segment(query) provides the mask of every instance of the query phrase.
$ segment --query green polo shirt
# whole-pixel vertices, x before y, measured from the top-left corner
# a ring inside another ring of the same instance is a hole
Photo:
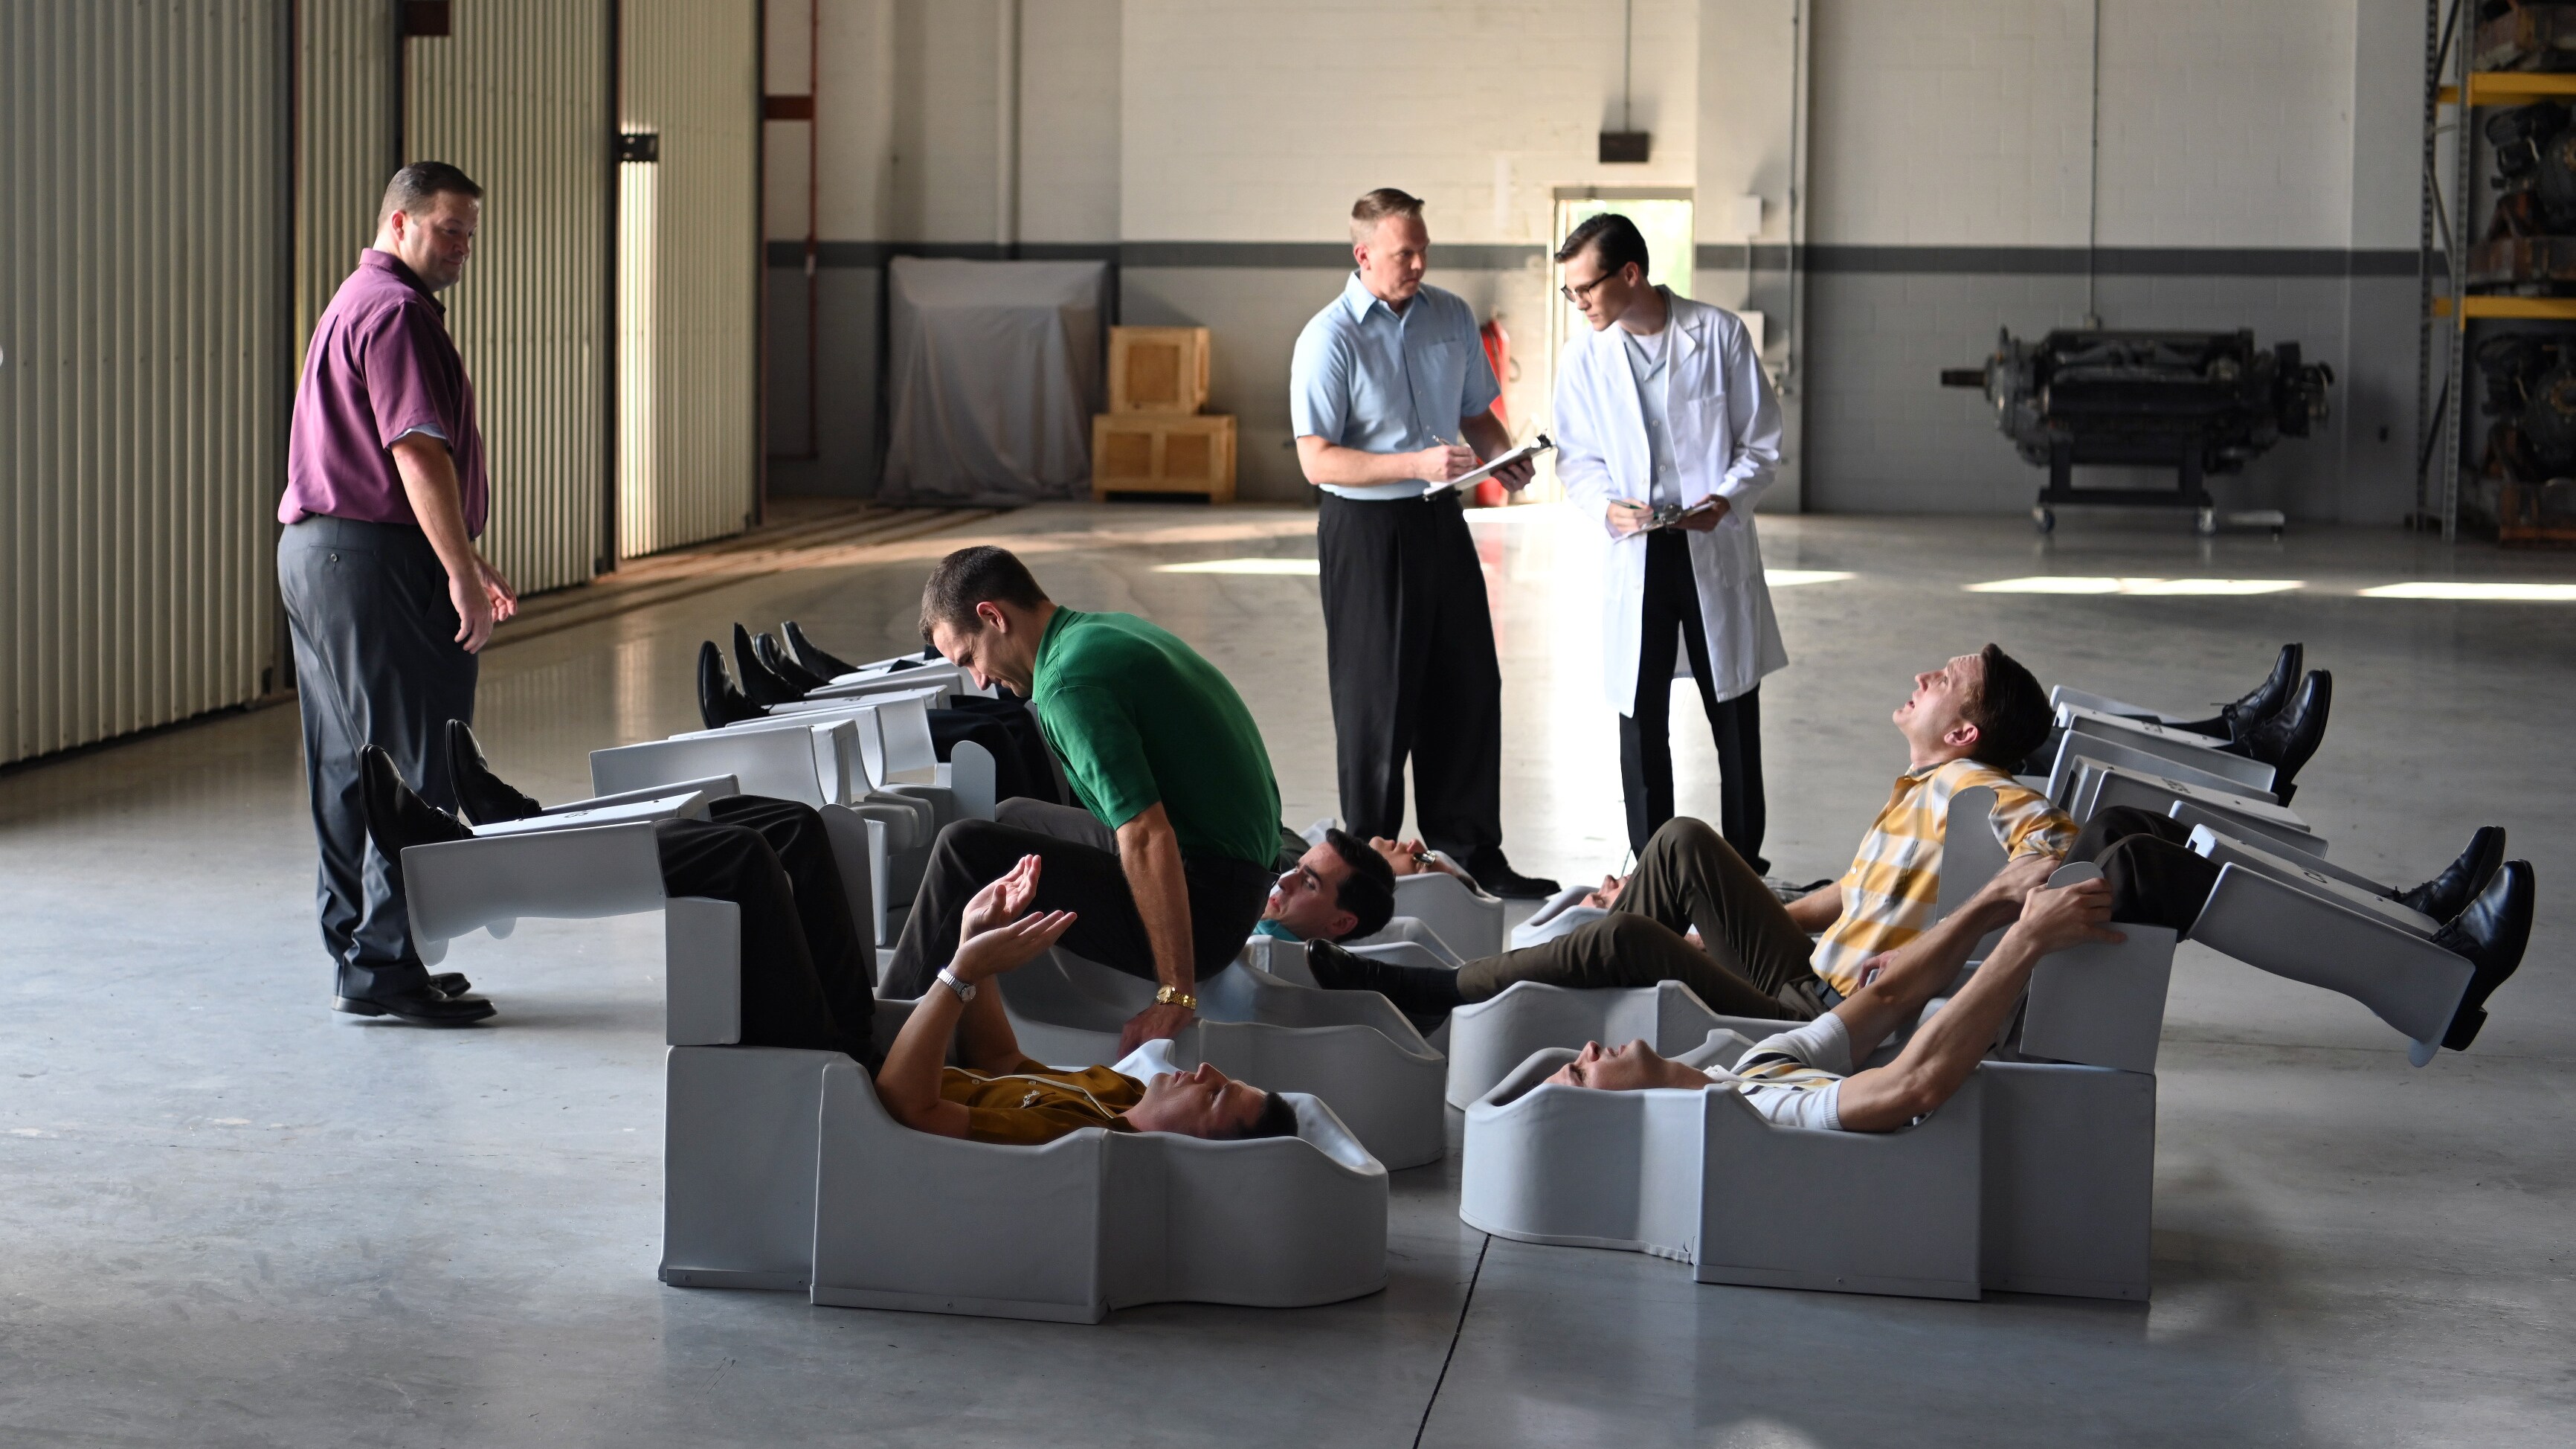
[[[1279,849],[1280,798],[1264,744],[1247,707],[1222,673],[1173,634],[1146,620],[1126,613],[1086,613],[1058,606],[1041,641],[1034,669],[1031,705],[1081,804],[1114,829],[1159,802],[1164,805],[1184,857],[1228,857],[1270,866]]]

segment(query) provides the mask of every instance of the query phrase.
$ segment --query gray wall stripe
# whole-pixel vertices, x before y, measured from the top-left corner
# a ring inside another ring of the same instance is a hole
[[[1147,241],[1119,243],[1024,243],[1008,250],[993,243],[917,243],[826,241],[819,246],[817,263],[824,268],[878,268],[895,255],[972,259],[1107,260],[1127,268],[1345,270],[1350,264],[1348,249],[1339,243]],[[2412,251],[2275,248],[2104,248],[2092,252],[2092,269],[2101,276],[2388,277],[2415,275],[2418,255]],[[1811,245],[1801,250],[1809,271],[1819,273],[2018,276],[2086,274],[2087,251],[2077,247],[1865,246]],[[1434,266],[1455,270],[1514,271],[1545,258],[1545,249],[1536,245],[1450,244],[1435,246]],[[1694,251],[1697,270],[1742,270],[1748,262],[1743,245],[1699,245]],[[766,248],[771,267],[802,268],[802,242],[773,240]],[[1760,244],[1751,250],[1756,271],[1780,271],[1787,261],[1787,247]]]

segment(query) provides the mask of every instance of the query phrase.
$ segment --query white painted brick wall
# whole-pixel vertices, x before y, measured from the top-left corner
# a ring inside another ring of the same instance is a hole
[[[1815,142],[1811,239],[1825,244],[2082,246],[2086,239],[2093,32],[2091,0],[1816,0],[1812,94]],[[2111,246],[2341,247],[2352,237],[2356,17],[2358,0],[2103,0],[2101,46],[2100,243]]]
[[[1115,242],[1119,225],[1121,0],[1024,0],[1021,41],[1021,239],[1036,242]]]
[[[2103,5],[2100,192],[2102,244],[2134,246],[2342,247],[2351,230],[2355,3],[2349,0],[2109,0]]]
[[[1808,167],[1812,195],[1809,240],[1820,244],[1884,245],[2081,246],[2085,241],[2092,0],[1814,0],[1810,107],[1815,150]]]
[[[1587,184],[1692,186],[1695,179],[1698,5],[1692,0],[1639,0],[1635,8],[1635,126],[1654,132],[1654,160],[1646,166],[1601,167],[1595,160],[1596,132],[1619,121],[1621,10],[1603,0],[1302,0],[1127,0],[1124,19],[1122,225],[1125,238],[1252,241],[1341,240],[1351,201],[1370,186],[1396,185],[1426,198],[1435,242],[1538,242],[1548,238],[1553,186]],[[1509,158],[1512,184],[1496,226],[1496,155]]]

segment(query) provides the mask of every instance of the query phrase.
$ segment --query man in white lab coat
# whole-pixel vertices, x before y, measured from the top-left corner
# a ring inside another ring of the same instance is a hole
[[[1760,852],[1766,819],[1760,760],[1758,688],[1762,677],[1788,664],[1764,578],[1752,509],[1778,464],[1781,412],[1745,324],[1730,313],[1649,285],[1646,243],[1628,218],[1608,212],[1579,224],[1556,254],[1566,299],[1582,310],[1593,331],[1572,341],[1557,380],[1554,423],[1559,473],[1569,497],[1597,520],[1604,546],[1603,685],[1620,719],[1621,760],[1631,847],[1638,850],[1675,811],[1668,715],[1679,637],[1715,738],[1721,769],[1720,834],[1757,872],[1769,869]]]

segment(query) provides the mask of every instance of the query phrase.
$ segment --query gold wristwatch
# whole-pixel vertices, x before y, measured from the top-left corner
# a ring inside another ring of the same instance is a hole
[[[1168,985],[1163,985],[1158,990],[1154,998],[1157,1005],[1170,1005],[1177,1004],[1194,1011],[1198,1003],[1195,996]]]

